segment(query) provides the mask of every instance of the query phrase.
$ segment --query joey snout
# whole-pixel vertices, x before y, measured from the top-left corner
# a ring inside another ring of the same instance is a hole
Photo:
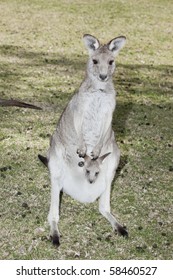
[[[94,181],[95,180],[89,180],[89,182],[91,185]]]

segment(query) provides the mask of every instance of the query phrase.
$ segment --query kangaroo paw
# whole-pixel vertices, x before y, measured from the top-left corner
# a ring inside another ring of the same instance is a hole
[[[91,153],[91,156],[93,160],[95,160],[100,156],[101,150],[102,147],[99,145],[97,145],[93,150]]]
[[[92,160],[97,160],[98,159],[98,155],[94,154],[94,152],[91,152],[91,156]]]
[[[86,148],[80,148],[82,149],[77,149],[77,154],[80,156],[78,157],[84,158],[86,154]]]

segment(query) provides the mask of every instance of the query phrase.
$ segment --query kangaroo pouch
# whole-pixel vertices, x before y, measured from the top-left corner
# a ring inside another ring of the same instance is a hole
[[[103,193],[106,188],[106,177],[104,169],[100,172],[99,176],[96,181],[96,182],[92,183],[92,184],[88,182],[84,175],[84,174],[83,170],[79,167],[75,168],[71,168],[70,169],[68,165],[64,168],[66,168],[66,175],[63,179],[63,191],[69,195],[76,200],[77,200],[82,203],[89,203],[93,202]]]

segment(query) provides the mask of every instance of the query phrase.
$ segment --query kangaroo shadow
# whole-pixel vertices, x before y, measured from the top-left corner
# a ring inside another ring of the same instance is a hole
[[[127,102],[117,101],[117,104],[114,115],[113,116],[112,124],[115,135],[116,141],[117,142],[121,141],[119,142],[123,143],[123,141],[126,135],[126,122],[131,111],[133,107],[133,103],[129,101],[130,102]],[[128,155],[126,154],[121,154],[120,159],[120,160],[113,182],[113,184],[120,174],[122,169],[123,169],[128,162]]]

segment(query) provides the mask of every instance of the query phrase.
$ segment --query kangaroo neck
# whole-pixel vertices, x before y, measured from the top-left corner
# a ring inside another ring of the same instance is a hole
[[[96,77],[92,77],[92,79],[87,73],[85,77],[85,78],[81,86],[82,90],[86,90],[86,89],[90,91],[98,91],[96,90],[101,91],[108,92],[108,93],[113,91],[114,93],[114,88],[112,80],[113,79],[109,79],[109,80],[105,82],[99,81]]]

